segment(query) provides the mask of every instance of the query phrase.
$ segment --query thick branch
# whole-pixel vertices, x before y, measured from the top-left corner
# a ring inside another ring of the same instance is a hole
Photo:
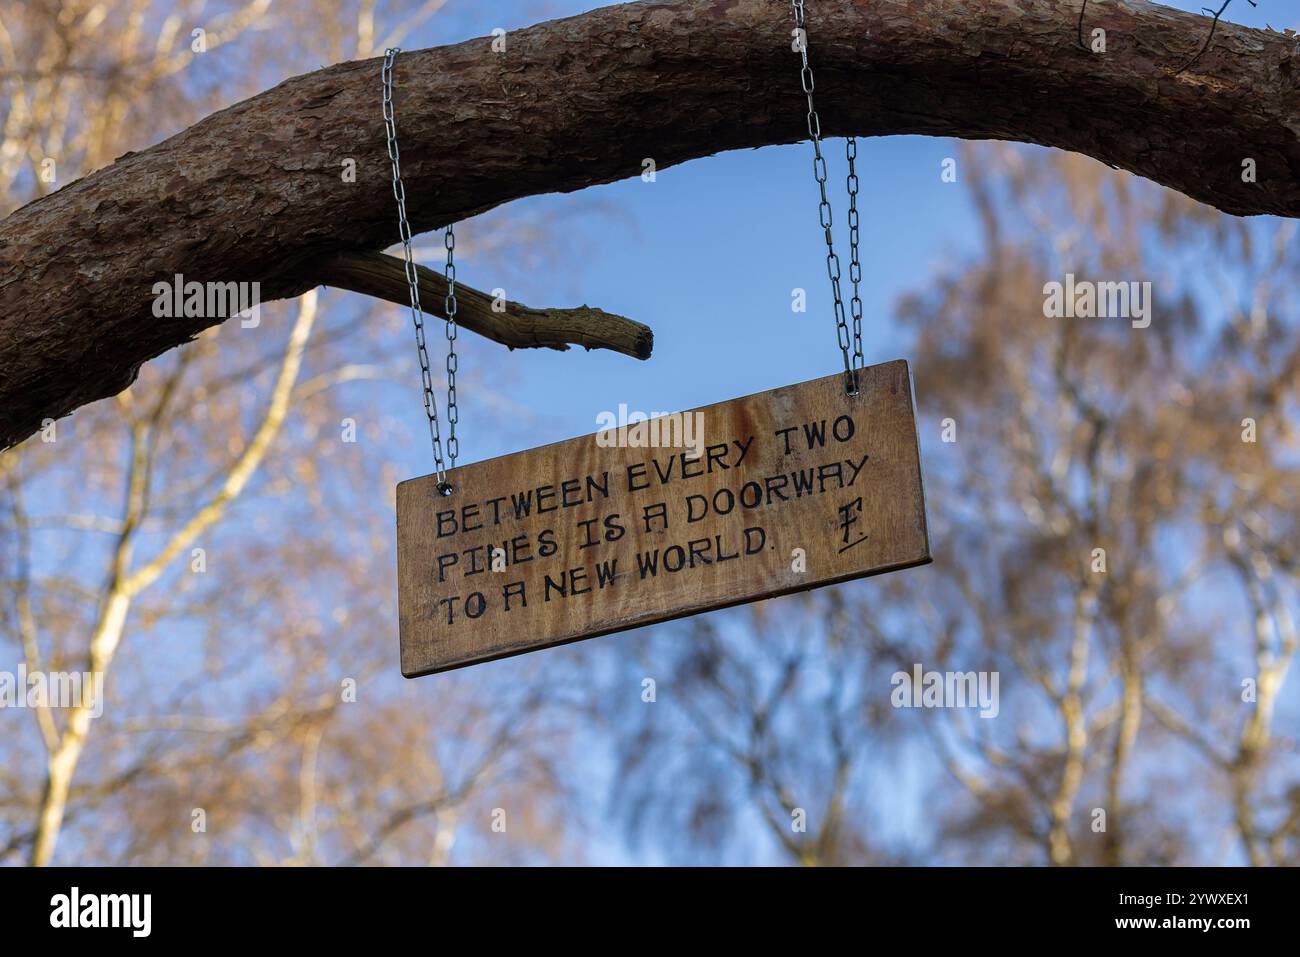
[[[588,349],[609,349],[641,360],[650,357],[654,336],[650,328],[633,320],[586,306],[573,309],[536,309],[511,301],[504,302],[504,312],[493,311],[493,297],[457,281],[457,322],[464,328],[511,348],[548,348],[564,351],[573,343]],[[403,260],[379,252],[345,251],[325,257],[316,269],[318,282],[408,306],[409,292]],[[426,312],[444,318],[448,283],[444,275],[417,264],[421,305]]]
[[[381,111],[377,106],[378,59],[333,66],[286,82],[20,209],[0,225],[0,446],[21,439],[52,418],[123,388],[143,361],[188,340],[216,319],[158,320],[150,313],[151,284],[181,272],[188,281],[260,280],[264,299],[294,296],[320,281],[312,265],[339,249],[387,249],[397,238]],[[1205,42],[1211,20],[1140,0],[1089,3],[1083,29],[1105,29],[1107,53],[1094,54],[1078,46],[1078,0],[809,0],[809,35],[825,134],[914,134],[1017,140],[1077,151],[1157,181],[1231,213],[1300,216],[1300,62],[1294,37],[1220,23],[1210,47],[1185,71]],[[487,38],[399,56],[395,99],[411,221],[422,232],[530,194],[573,190],[639,174],[647,156],[660,168],[720,151],[799,141],[807,132],[787,7],[772,0],[645,0],[509,33],[503,54]],[[1242,161],[1255,160],[1257,182],[1242,182]],[[343,182],[340,164],[356,160],[356,182]]]

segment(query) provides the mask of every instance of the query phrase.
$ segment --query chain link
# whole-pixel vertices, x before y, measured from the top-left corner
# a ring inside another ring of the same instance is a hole
[[[856,155],[856,140],[850,140],[850,170],[849,181],[851,202],[849,219],[851,251],[850,278],[854,286],[854,330],[852,344],[842,295],[840,259],[834,248],[832,229],[832,213],[826,190],[827,169],[821,146],[820,119],[814,105],[814,79],[808,56],[808,44],[804,0],[791,0],[797,34],[797,44],[802,63],[801,85],[807,99],[807,127],[814,149],[813,169],[819,192],[819,221],[824,233],[827,250],[827,271],[832,287],[838,344],[843,355],[847,392],[857,394],[857,370],[862,368],[861,331],[861,304],[858,292],[861,275],[858,254],[857,210],[856,205],[857,179],[853,169],[853,159]]]
[[[862,324],[862,304],[860,296],[860,287],[862,275],[859,253],[860,232],[857,200],[859,181],[854,167],[857,154],[857,137],[849,137],[846,141],[846,154],[848,169],[846,184],[849,200],[848,219],[850,252],[851,256],[849,274],[852,287],[850,306],[854,344],[853,367],[855,371],[863,368],[864,361],[861,332]]]
[[[424,402],[434,456],[436,483],[441,494],[450,494],[451,487],[446,480],[447,465],[444,456],[427,346],[423,309],[420,302],[418,276],[411,248],[411,228],[406,214],[405,193],[400,168],[393,101],[393,65],[400,48],[387,48],[382,69],[383,91],[383,107],[388,153],[391,163],[393,192],[398,205],[400,235],[403,247],[405,271],[410,293],[410,307],[420,365]],[[455,466],[458,450],[458,441],[455,434],[458,417],[455,383],[457,360],[454,347],[457,331],[455,319],[456,311],[454,252],[455,241],[453,227],[448,225],[444,242],[447,250],[447,270],[448,292],[445,302],[446,318],[448,403],[447,414],[449,433],[446,448],[451,467]]]
[[[445,231],[446,263],[445,273],[448,284],[448,293],[444,302],[446,318],[445,331],[448,347],[446,363],[447,383],[447,418],[449,429],[447,451],[451,467],[454,467],[458,454],[458,439],[456,435],[458,412],[456,393],[456,374],[459,361],[454,347],[458,331],[456,319],[457,310],[456,289],[456,272],[454,260],[455,238],[453,224],[448,224]]]

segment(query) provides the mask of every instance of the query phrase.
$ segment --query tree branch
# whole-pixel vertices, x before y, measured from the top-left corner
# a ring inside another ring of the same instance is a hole
[[[129,569],[135,534],[147,513],[155,427],[170,396],[170,388],[158,399],[151,424],[140,418],[131,420],[131,463],[128,474],[127,503],[121,530],[112,554],[108,585],[90,641],[88,671],[94,676],[93,693],[72,707],[57,745],[47,756],[47,772],[31,854],[31,864],[42,867],[49,863],[63,825],[72,780],[91,729],[95,704],[105,695],[104,678],[119,648],[133,599],[156,580],[175,556],[221,517],[230,501],[239,495],[259,465],[286,417],[306,346],[316,315],[316,293],[311,289],[303,295],[278,376],[261,423],[227,475],[218,493],[172,536],[156,557],[133,572]],[[130,393],[123,394],[118,401],[128,405]]]
[[[377,85],[381,64],[375,59],[336,65],[292,79],[21,208],[0,224],[0,446],[9,446],[77,406],[121,391],[145,361],[194,337],[221,318],[156,319],[150,309],[152,283],[180,274],[200,282],[261,281],[263,300],[292,297],[319,283],[320,259],[342,249],[383,250],[398,240]],[[1300,216],[1300,105],[1295,38],[1220,22],[1206,50],[1208,19],[1142,0],[1089,4],[1088,21],[1109,37],[1103,56],[1079,50],[1077,17],[1056,0],[818,0],[809,10],[809,31],[824,132],[827,136],[913,134],[1024,141],[1076,151],[1156,181],[1230,213]],[[395,94],[411,223],[419,233],[522,197],[583,188],[640,174],[646,156],[659,168],[728,150],[796,142],[808,135],[787,9],[771,0],[649,0],[610,7],[512,32],[500,53],[487,37],[398,57]],[[1244,158],[1256,163],[1257,182],[1242,182]],[[340,176],[347,159],[357,163],[355,183]]]
[[[467,329],[511,348],[548,348],[564,351],[573,343],[589,349],[609,349],[641,360],[650,357],[653,344],[653,330],[634,320],[585,306],[574,309],[536,309],[507,300],[504,312],[493,311],[493,297],[457,281],[457,323]],[[404,305],[409,305],[409,292],[403,260],[378,252],[347,250],[324,257],[318,267],[318,282]],[[417,264],[420,298],[424,312],[444,318],[448,284],[444,275]]]

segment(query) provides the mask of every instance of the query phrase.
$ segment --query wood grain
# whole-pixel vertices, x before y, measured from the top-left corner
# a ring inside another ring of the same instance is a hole
[[[660,447],[643,447],[650,424],[623,433],[624,448],[613,429],[450,470],[451,496],[440,495],[433,475],[399,484],[397,510],[401,668],[409,678],[746,602],[930,562],[909,369],[901,359],[862,370],[859,395],[847,395],[843,373],[681,413],[677,430],[656,419]]]

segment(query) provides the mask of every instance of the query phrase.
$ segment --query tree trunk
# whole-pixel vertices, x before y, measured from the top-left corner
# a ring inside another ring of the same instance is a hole
[[[0,446],[12,444],[81,404],[116,393],[133,379],[141,363],[186,341],[220,318],[158,319],[152,314],[152,285],[181,273],[188,282],[260,281],[264,300],[294,296],[318,283],[314,265],[341,250],[382,250],[398,239],[380,103],[380,61],[344,63],[292,79],[16,211],[0,225]],[[1300,216],[1300,48],[1293,36],[1220,24],[1203,55],[1211,20],[1138,0],[1092,0],[1080,29],[1078,0],[808,0],[808,29],[823,131],[827,135],[915,134],[1017,140],[1077,151],[1160,182],[1230,213]],[[659,168],[726,150],[794,142],[808,136],[790,13],[779,0],[666,0],[615,6],[509,33],[500,53],[487,37],[398,57],[395,100],[410,218],[416,231],[428,230],[527,195],[580,188],[640,174],[645,157]],[[1097,27],[1105,30],[1106,53],[1081,48]],[[1257,182],[1243,182],[1242,163],[1255,161]],[[356,162],[356,182],[343,181],[343,162]],[[890,171],[878,170],[864,185],[887,183]],[[755,194],[789,184],[754,184]]]

